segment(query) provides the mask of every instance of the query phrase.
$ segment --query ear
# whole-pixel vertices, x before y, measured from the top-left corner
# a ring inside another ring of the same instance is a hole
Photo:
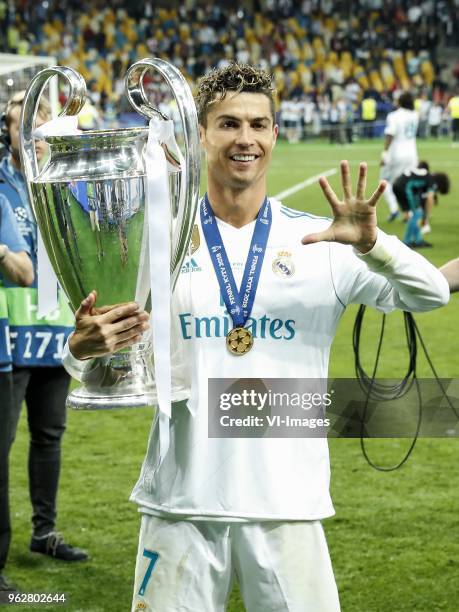
[[[200,124],[199,127],[200,141],[202,146],[205,146],[206,138],[206,132],[205,127]]]
[[[277,141],[278,134],[279,132],[279,128],[278,124],[275,124],[273,128],[273,138],[272,149],[273,149]]]

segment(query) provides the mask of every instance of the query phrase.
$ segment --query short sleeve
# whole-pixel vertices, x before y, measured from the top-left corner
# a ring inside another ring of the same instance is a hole
[[[395,136],[396,130],[396,125],[395,117],[393,113],[389,113],[387,116],[386,122],[386,126],[384,131],[384,135]]]

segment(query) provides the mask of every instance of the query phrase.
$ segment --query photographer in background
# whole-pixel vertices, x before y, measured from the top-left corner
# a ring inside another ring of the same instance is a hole
[[[16,286],[17,279],[12,279],[2,273],[0,278],[3,282],[8,311],[8,322],[11,351],[14,401],[9,422],[9,437],[11,445],[14,439],[23,401],[26,401],[30,436],[29,461],[29,487],[33,513],[32,519],[33,529],[30,550],[66,561],[84,560],[88,557],[85,552],[64,542],[62,536],[56,532],[56,505],[61,459],[61,440],[66,424],[66,401],[70,380],[61,363],[62,348],[73,326],[73,317],[60,291],[59,308],[45,317],[37,319],[37,226],[29,204],[25,182],[21,169],[19,149],[19,135],[21,108],[25,93],[18,93],[8,101],[1,122],[1,139],[8,153],[0,162],[0,198],[15,217],[19,231],[28,248],[34,266],[35,280],[31,287],[23,288]],[[49,104],[42,98],[38,109],[36,122],[37,128],[51,117]],[[36,151],[38,162],[44,157],[46,150],[45,142],[36,142]],[[6,528],[0,525],[0,532]]]

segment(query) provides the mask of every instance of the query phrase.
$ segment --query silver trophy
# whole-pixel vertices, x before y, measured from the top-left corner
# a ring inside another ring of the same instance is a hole
[[[57,66],[40,71],[30,83],[24,100],[21,121],[21,157],[31,203],[51,264],[74,312],[81,301],[93,288],[98,290],[98,304],[107,305],[138,300],[148,229],[146,221],[146,171],[144,153],[148,137],[148,127],[88,131],[78,134],[45,137],[50,149],[50,156],[42,170],[38,168],[33,133],[39,99],[50,78],[56,75],[64,77],[70,86],[68,100],[60,116],[78,114],[86,100],[86,86],[80,74],[70,68]],[[129,100],[137,112],[149,119],[155,116],[168,119],[150,104],[144,90],[143,81],[146,71],[158,71],[173,92],[182,121],[186,162],[181,168],[179,152],[163,145],[169,164],[176,167],[169,174],[171,225],[163,229],[171,234],[171,288],[175,286],[189,243],[196,211],[199,191],[200,153],[198,123],[194,101],[187,82],[176,68],[163,60],[154,58],[136,62],[126,73],[125,87]],[[67,402],[70,407],[90,409],[143,406],[155,402],[151,343],[147,341],[94,361],[83,378],[83,384],[69,395]],[[146,307],[149,293],[144,291],[140,303],[141,309]]]

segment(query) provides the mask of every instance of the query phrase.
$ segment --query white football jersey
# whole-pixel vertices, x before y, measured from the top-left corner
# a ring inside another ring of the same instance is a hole
[[[365,303],[387,312],[397,307],[414,311],[428,310],[446,303],[449,297],[448,285],[442,274],[424,258],[404,245],[395,237],[379,232],[377,242],[370,253],[360,257],[352,247],[325,242],[302,246],[301,239],[304,235],[324,229],[331,221],[290,209],[271,199],[273,220],[253,309],[247,325],[254,334],[254,347],[244,356],[234,356],[226,349],[225,338],[232,324],[223,301],[199,220],[193,243],[195,250],[184,264],[173,299],[174,393],[175,400],[190,399],[173,404],[170,426],[170,449],[155,474],[159,443],[157,421],[153,425],[141,474],[130,498],[145,512],[157,515],[208,520],[306,520],[321,519],[334,513],[329,491],[330,472],[327,440],[298,438],[208,438],[208,378],[326,378],[331,344],[339,321],[347,303]],[[218,224],[236,282],[240,285],[255,222],[238,229],[219,220]],[[82,362],[76,362],[67,352],[64,362],[71,373],[77,376]]]
[[[384,133],[393,137],[393,139],[388,150],[389,154],[388,164],[400,164],[400,175],[406,170],[417,166],[418,160],[416,144],[416,136],[418,125],[418,116],[417,111],[400,108],[387,115],[385,131]]]

